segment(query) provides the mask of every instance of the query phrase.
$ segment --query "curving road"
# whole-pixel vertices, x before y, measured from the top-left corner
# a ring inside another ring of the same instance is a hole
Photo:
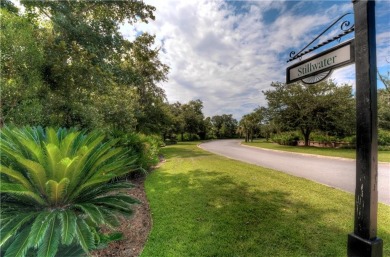
[[[301,177],[349,192],[355,194],[355,174],[356,164],[355,160],[293,153],[263,149],[259,148],[244,146],[240,144],[241,140],[218,140],[200,144],[200,147],[204,150],[233,159],[284,172],[296,176]],[[379,201],[390,206],[390,163],[378,163],[378,181],[379,185],[378,190]]]

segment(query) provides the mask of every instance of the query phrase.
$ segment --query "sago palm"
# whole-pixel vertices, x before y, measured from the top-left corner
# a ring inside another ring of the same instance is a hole
[[[44,129],[27,127],[22,129],[3,128],[0,133],[1,145],[0,187],[1,199],[1,217],[0,244],[2,255],[9,256],[73,256],[78,251],[87,252],[95,247],[103,237],[97,232],[102,224],[112,228],[119,225],[118,215],[128,215],[132,213],[131,206],[137,201],[121,191],[130,188],[131,184],[121,181],[115,183],[111,182],[114,178],[124,175],[132,169],[133,160],[129,158],[124,149],[114,147],[116,140],[104,141],[104,134],[97,132],[87,134],[71,129],[63,129],[55,130],[51,128]]]

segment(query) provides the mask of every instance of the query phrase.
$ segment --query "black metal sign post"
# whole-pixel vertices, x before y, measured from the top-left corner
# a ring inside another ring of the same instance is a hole
[[[326,78],[336,68],[355,62],[356,72],[356,173],[354,232],[348,235],[348,257],[383,257],[383,241],[377,237],[378,184],[378,151],[377,142],[378,138],[377,125],[377,83],[375,19],[375,0],[352,0],[354,11],[354,26],[347,20],[343,21],[340,28],[343,32],[315,46],[311,47],[322,35],[351,13],[343,15],[335,21],[306,46],[296,54],[295,50],[291,52],[289,62],[297,59],[329,43],[339,39],[355,30],[355,39],[338,46],[300,62],[287,68],[286,73],[286,84],[292,83],[300,80],[307,84],[316,83]]]
[[[352,0],[354,8],[355,26],[356,95],[356,119],[357,123],[356,140],[356,178],[354,232],[348,235],[348,257],[354,257],[356,256],[383,257],[383,241],[377,237],[378,177],[377,140],[377,105],[376,50],[375,27],[375,0]]]

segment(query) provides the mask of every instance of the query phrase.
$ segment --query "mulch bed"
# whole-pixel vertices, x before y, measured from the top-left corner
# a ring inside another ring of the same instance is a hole
[[[100,250],[94,251],[90,254],[95,257],[135,257],[139,256],[143,249],[152,226],[152,222],[149,205],[145,194],[144,185],[145,175],[130,179],[129,181],[135,185],[135,187],[129,190],[128,194],[139,200],[142,204],[134,205],[134,214],[131,218],[121,217],[120,219],[121,225],[116,230],[123,233],[123,240],[112,242],[107,248]]]

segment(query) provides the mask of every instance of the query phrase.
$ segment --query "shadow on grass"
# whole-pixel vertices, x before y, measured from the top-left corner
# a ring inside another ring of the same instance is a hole
[[[342,224],[338,224],[338,216],[346,215],[336,208],[329,208],[329,206],[320,206],[298,200],[292,198],[288,192],[281,190],[261,190],[247,183],[236,183],[231,177],[221,172],[195,169],[187,173],[169,174],[162,172],[157,172],[148,178],[148,195],[153,213],[154,227],[142,256],[346,256],[346,243],[348,230],[352,227],[352,221],[346,221],[340,218]]]

